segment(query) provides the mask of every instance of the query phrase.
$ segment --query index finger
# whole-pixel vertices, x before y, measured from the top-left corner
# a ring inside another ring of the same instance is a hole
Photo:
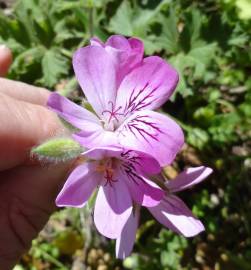
[[[21,82],[11,80],[2,78],[0,78],[0,94],[4,94],[17,100],[44,106],[46,106],[47,101],[50,94],[50,93],[51,92],[46,89],[39,87],[34,86]]]

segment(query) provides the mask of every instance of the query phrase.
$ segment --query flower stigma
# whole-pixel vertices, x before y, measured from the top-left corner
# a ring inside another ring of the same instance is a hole
[[[114,131],[119,127],[120,123],[120,116],[121,116],[125,115],[119,111],[122,109],[122,106],[120,106],[117,108],[115,108],[114,102],[110,101],[107,103],[109,104],[111,108],[102,112],[102,115],[109,119],[105,120],[102,121],[104,125],[104,129],[108,130],[109,131]]]

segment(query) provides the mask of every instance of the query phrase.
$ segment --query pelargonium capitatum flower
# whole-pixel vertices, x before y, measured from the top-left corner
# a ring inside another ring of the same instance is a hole
[[[159,204],[152,207],[147,207],[153,216],[163,225],[173,231],[186,237],[191,237],[198,234],[204,230],[204,226],[193,214],[187,207],[181,199],[177,197],[174,193],[190,188],[194,185],[202,181],[212,173],[212,169],[207,167],[201,166],[202,167],[189,168],[181,173],[174,179],[165,183],[166,191],[165,195]],[[120,236],[116,241],[116,257],[123,259],[131,253],[134,243],[139,220],[140,207],[136,207],[129,217],[124,227]]]
[[[61,96],[56,93],[52,93],[48,101],[48,106],[64,119],[80,130],[72,136],[83,146],[87,148],[108,145],[119,145],[151,154],[163,166],[171,163],[182,146],[184,142],[183,132],[177,123],[170,118],[153,110],[159,108],[170,97],[178,82],[178,75],[175,69],[158,56],[143,57],[143,45],[141,41],[135,38],[127,39],[125,37],[116,35],[109,38],[105,44],[96,39],[92,39],[91,45],[78,49],[73,58],[73,67],[79,83],[84,92],[85,96],[96,113],[93,113]]]
[[[81,156],[82,163],[76,167],[70,175],[56,199],[57,206],[82,207],[84,206],[94,191],[98,188],[94,211],[94,222],[99,232],[108,238],[115,239],[119,237],[133,209],[133,204],[136,204],[148,207],[153,207],[159,204],[164,194],[163,190],[149,180],[149,176],[159,173],[161,169],[159,163],[153,158],[147,154],[137,151],[127,150],[120,147],[109,146],[105,147],[94,148],[83,153]]]

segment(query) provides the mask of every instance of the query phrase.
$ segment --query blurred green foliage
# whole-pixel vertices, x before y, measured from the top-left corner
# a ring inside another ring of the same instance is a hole
[[[205,224],[207,232],[193,239],[185,239],[166,230],[152,220],[146,221],[151,216],[144,212],[133,254],[122,263],[114,259],[114,244],[96,236],[91,224],[89,229],[82,230],[81,219],[87,224],[88,218],[81,212],[69,210],[66,216],[64,211],[55,214],[48,225],[53,237],[49,237],[45,230],[34,243],[31,250],[14,269],[82,269],[77,267],[78,263],[89,265],[90,269],[182,269],[251,269],[251,180],[250,176],[251,160],[251,2],[247,0],[214,0],[198,1],[179,0],[175,1],[167,0],[160,1],[156,0],[82,0],[78,1],[56,0],[20,0],[10,9],[3,9],[0,13],[0,43],[4,43],[11,48],[14,54],[14,60],[9,77],[15,79],[55,89],[66,95],[77,98],[75,90],[77,86],[71,66],[72,53],[79,47],[88,44],[88,39],[94,35],[103,40],[113,33],[129,36],[136,36],[144,41],[146,54],[158,54],[174,65],[180,73],[180,80],[175,96],[162,109],[177,119],[185,131],[187,144],[172,167],[178,171],[187,166],[196,166],[202,163],[214,167],[214,175],[199,187],[181,195]],[[72,250],[65,254],[65,246],[75,243]],[[82,244],[84,251],[78,252]]]

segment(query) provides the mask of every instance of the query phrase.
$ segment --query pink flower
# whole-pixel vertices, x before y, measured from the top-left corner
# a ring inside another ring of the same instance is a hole
[[[178,74],[171,66],[158,56],[154,56],[143,58],[143,45],[141,41],[135,38],[128,39],[117,35],[109,38],[105,44],[96,39],[92,39],[91,45],[80,49],[74,54],[73,61],[74,71],[88,101],[93,106],[95,114],[53,92],[48,101],[48,106],[64,119],[81,131],[72,135],[81,145],[87,148],[109,145],[118,145],[150,154],[163,166],[171,163],[184,143],[183,131],[173,119],[152,110],[159,108],[170,97],[178,82]]]
[[[198,234],[204,230],[204,226],[192,213],[187,207],[182,200],[172,193],[174,193],[189,188],[205,179],[209,175],[212,173],[212,169],[202,166],[200,167],[190,168],[184,171],[173,180],[167,182],[166,185],[167,191],[160,203],[154,206],[147,206],[148,209],[157,220],[166,227],[173,231],[186,237],[192,237]],[[116,257],[123,259],[130,255],[133,247],[139,220],[139,207],[136,207],[135,211],[131,213],[125,225],[119,238],[117,238],[116,245]]]
[[[180,199],[171,193],[186,188],[203,179],[209,174],[208,168],[201,167],[188,170],[166,185],[166,193],[157,185],[151,181],[151,177],[160,173],[161,167],[171,163],[182,146],[184,142],[183,132],[177,123],[169,117],[154,111],[167,101],[176,87],[178,80],[178,73],[160,57],[154,56],[143,58],[143,45],[141,41],[135,38],[128,39],[118,35],[110,37],[105,44],[94,37],[91,41],[91,45],[79,49],[73,56],[73,67],[79,83],[94,112],[89,111],[82,107],[55,93],[51,94],[47,105],[61,117],[80,130],[72,136],[84,147],[90,149],[80,156],[85,161],[73,170],[56,200],[57,206],[83,207],[97,188],[97,194],[94,211],[94,222],[99,232],[109,238],[116,239],[116,252],[118,257],[124,258],[131,252],[133,245],[138,224],[140,206],[147,207],[152,214],[163,224],[174,231],[187,236],[192,236],[203,230],[203,225],[193,215]]]
[[[141,152],[123,149],[119,147],[98,147],[81,154],[81,159],[83,163],[75,168],[68,178],[64,186],[56,199],[57,206],[82,207],[84,206],[94,191],[98,188],[94,211],[94,221],[97,228],[100,233],[109,238],[115,239],[119,237],[133,209],[133,204],[137,203],[139,205],[150,207],[157,206],[163,197],[164,193],[158,186],[153,184],[149,179],[149,175],[158,174],[161,170],[158,162],[150,156]]]

